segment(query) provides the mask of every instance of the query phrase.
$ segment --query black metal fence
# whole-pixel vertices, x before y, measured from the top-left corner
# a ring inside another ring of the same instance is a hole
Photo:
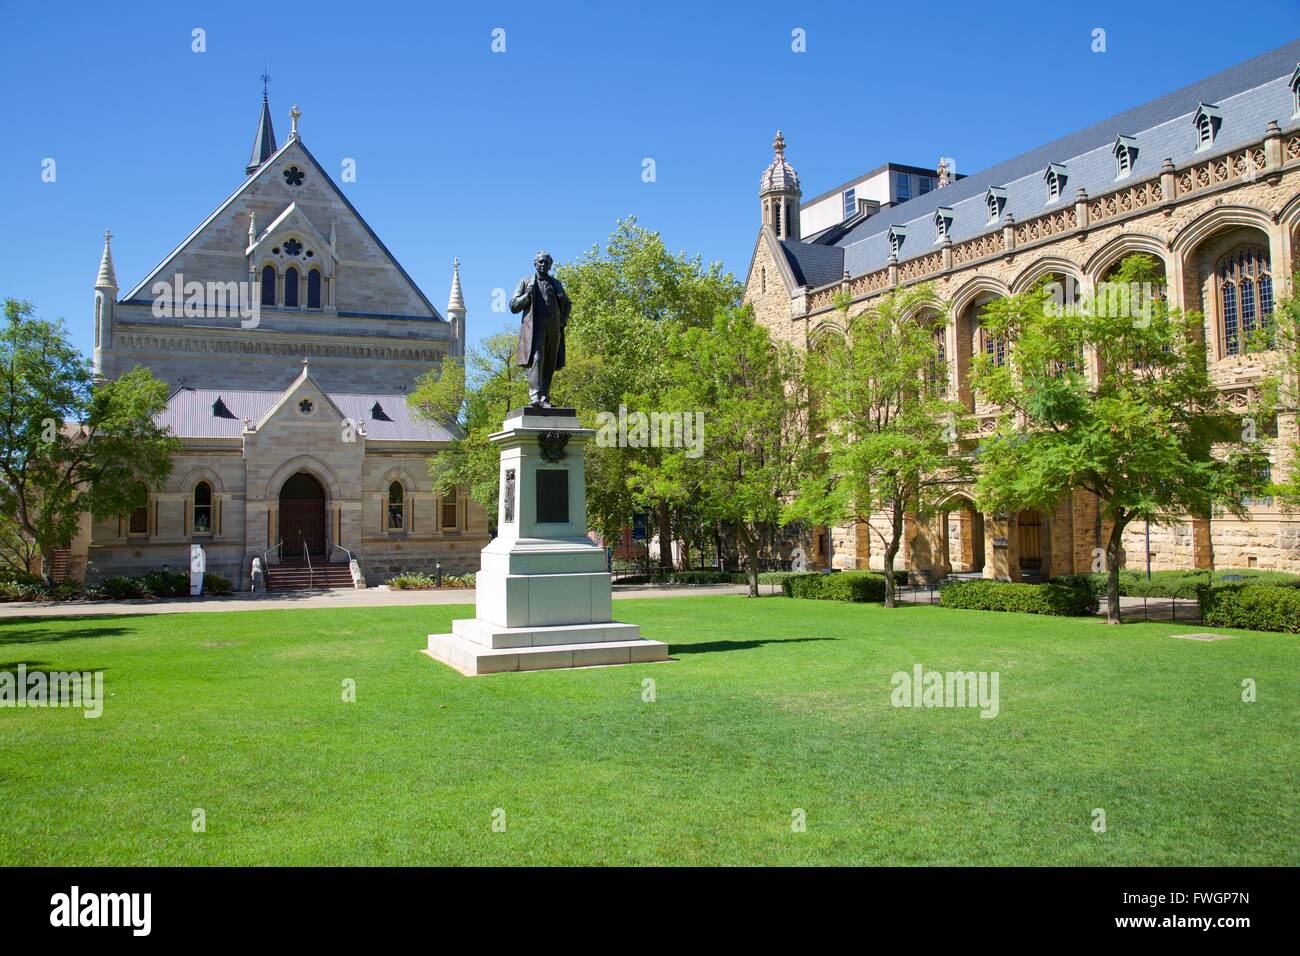
[[[1201,610],[1195,584],[1177,588],[1171,595],[1132,595],[1121,598],[1121,617],[1126,620],[1149,620],[1182,623],[1201,623]],[[934,585],[905,585],[896,587],[896,599],[897,603],[941,604],[941,583]],[[1103,594],[1099,603],[1103,613],[1105,609],[1106,598]]]

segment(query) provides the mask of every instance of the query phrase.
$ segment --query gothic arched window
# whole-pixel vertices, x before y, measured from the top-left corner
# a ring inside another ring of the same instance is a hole
[[[195,487],[193,495],[193,533],[197,535],[209,534],[212,530],[212,487],[207,481],[200,481]]]
[[[276,306],[276,286],[277,276],[275,268],[267,264],[261,271],[261,285],[260,302],[262,306]]]
[[[1269,257],[1266,250],[1257,246],[1242,246],[1220,260],[1217,271],[1217,279],[1221,309],[1221,330],[1222,352],[1224,356],[1240,355],[1246,350],[1258,329],[1271,325],[1270,318],[1273,308],[1273,293]]]
[[[940,325],[932,330],[933,354],[928,364],[926,374],[927,386],[932,397],[941,398],[946,398],[947,391],[946,335],[944,326]]]
[[[286,307],[295,308],[299,306],[299,274],[296,268],[290,266],[285,273],[284,303]]]
[[[404,530],[404,489],[401,483],[394,480],[389,486],[388,495],[388,520],[387,525],[389,530]]]
[[[308,271],[307,292],[307,308],[321,308],[322,303],[321,298],[321,274],[319,269],[313,268]]]

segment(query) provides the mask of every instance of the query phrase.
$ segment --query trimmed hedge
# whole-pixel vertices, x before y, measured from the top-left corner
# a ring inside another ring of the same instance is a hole
[[[1082,575],[1056,579],[1042,584],[1011,583],[988,580],[959,581],[946,584],[940,590],[941,606],[951,608],[1027,613],[1060,616],[1087,616],[1097,613],[1099,601],[1096,591],[1087,577]]]
[[[883,601],[885,596],[885,578],[880,574],[856,571],[847,571],[827,574],[813,573],[792,573],[782,581],[783,592],[787,597],[860,603]]]
[[[1209,626],[1289,633],[1300,633],[1300,588],[1249,584],[1229,584],[1210,587],[1204,586],[1198,590],[1203,622]]]
[[[1123,568],[1119,575],[1120,594],[1124,596],[1149,597],[1192,597],[1199,588],[1209,584],[1214,586],[1236,583],[1300,588],[1300,575],[1284,572],[1229,568],[1219,570],[1212,575],[1204,571],[1154,571],[1149,582],[1143,572]],[[1087,575],[1097,583],[1100,595],[1105,593],[1106,576],[1103,572]],[[1236,578],[1246,579],[1236,582]]]

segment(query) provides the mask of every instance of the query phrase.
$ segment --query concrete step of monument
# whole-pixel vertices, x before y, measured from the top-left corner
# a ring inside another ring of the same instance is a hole
[[[489,648],[454,634],[429,634],[427,649],[423,653],[469,676],[502,672],[660,662],[668,660],[668,644],[644,639],[578,643],[512,648]]]
[[[452,633],[480,646],[497,649],[604,643],[622,641],[634,641],[640,638],[639,626],[614,621],[594,623],[542,626],[506,627],[476,619],[454,619]]]

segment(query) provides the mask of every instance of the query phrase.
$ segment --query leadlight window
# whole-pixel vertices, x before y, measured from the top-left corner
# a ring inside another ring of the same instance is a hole
[[[211,533],[212,527],[212,487],[207,481],[200,481],[195,487],[193,497],[193,534],[202,535]]]
[[[1263,248],[1255,246],[1243,246],[1221,259],[1217,273],[1221,308],[1223,355],[1228,356],[1241,355],[1248,347],[1260,328],[1270,328],[1268,344],[1272,346],[1271,317],[1273,309],[1273,293],[1269,257]]]
[[[262,306],[276,306],[276,288],[277,276],[275,267],[268,265],[263,268],[261,275],[261,286],[260,301]]]
[[[932,331],[933,354],[928,364],[926,377],[929,392],[932,397],[941,399],[946,398],[947,392],[946,336],[944,327],[940,326]]]
[[[388,529],[398,531],[404,529],[404,489],[400,482],[395,481],[390,484],[388,492]]]
[[[284,303],[286,307],[295,308],[299,306],[299,274],[296,268],[290,266],[285,273]]]
[[[307,308],[320,309],[322,304],[322,283],[320,270],[314,268],[308,271],[307,292]]]
[[[137,497],[143,498],[144,503],[134,509],[129,520],[128,531],[130,535],[148,535],[148,513],[149,501],[147,487],[141,483],[136,484]]]

